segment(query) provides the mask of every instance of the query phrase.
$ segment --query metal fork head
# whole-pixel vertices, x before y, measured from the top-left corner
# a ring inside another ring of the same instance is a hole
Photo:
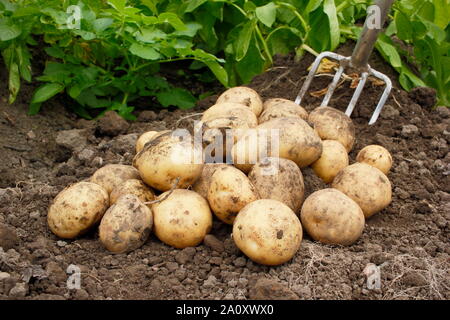
[[[346,67],[351,65],[351,57],[347,57],[331,52],[322,52],[315,60],[307,77],[295,101],[296,104],[300,105],[303,98],[310,86],[322,59],[327,58],[333,59],[339,61],[340,66],[328,88],[327,92],[320,106],[327,106]],[[373,125],[377,120],[383,108],[392,89],[392,82],[386,75],[375,70],[368,66],[366,70],[362,71],[358,85],[346,110],[345,114],[350,117],[362,92],[369,75],[381,80],[386,84],[384,91],[373,113],[369,122],[369,125]]]

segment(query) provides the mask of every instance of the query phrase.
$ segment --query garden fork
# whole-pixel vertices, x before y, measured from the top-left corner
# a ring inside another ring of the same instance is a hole
[[[346,115],[350,117],[360,96],[369,75],[381,80],[386,84],[385,89],[369,122],[369,125],[375,124],[383,108],[392,88],[392,82],[386,75],[371,68],[368,63],[369,57],[372,52],[379,33],[383,26],[392,4],[395,0],[378,0],[373,8],[374,12],[377,16],[367,16],[363,30],[350,58],[331,52],[323,52],[317,56],[307,77],[295,101],[299,106],[308,89],[323,58],[330,58],[339,61],[339,67],[320,106],[327,106],[340,79],[344,71],[348,67],[352,68],[360,73],[360,79],[352,98],[345,112]],[[371,23],[374,21],[379,23]]]

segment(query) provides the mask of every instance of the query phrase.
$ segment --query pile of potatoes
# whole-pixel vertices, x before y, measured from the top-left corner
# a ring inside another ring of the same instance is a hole
[[[339,110],[329,107],[318,107],[309,113],[302,107],[289,100],[277,97],[263,102],[257,92],[247,87],[235,87],[224,92],[210,108],[203,113],[201,121],[205,130],[200,145],[193,139],[183,139],[173,131],[147,132],[140,136],[136,144],[136,153],[132,165],[110,164],[98,169],[88,180],[73,184],[59,193],[48,210],[48,224],[52,232],[59,237],[69,239],[78,237],[98,226],[100,240],[106,249],[114,253],[130,252],[143,245],[152,232],[164,243],[176,248],[182,248],[199,245],[211,229],[214,218],[232,226],[232,237],[237,247],[253,261],[266,265],[278,265],[289,261],[300,248],[304,230],[313,240],[328,244],[351,245],[361,236],[367,218],[387,207],[391,201],[391,185],[387,175],[392,165],[392,157],[386,149],[377,145],[366,146],[358,153],[355,163],[350,164],[349,153],[355,144],[355,129],[351,119]],[[212,144],[226,128],[231,134],[231,143],[219,157],[231,156],[231,163],[204,163],[204,146]],[[314,192],[305,199],[305,187],[302,169],[311,166],[315,174],[330,187]],[[277,131],[277,153],[273,156],[274,144],[268,138],[254,143],[251,137],[261,138],[271,130]]]

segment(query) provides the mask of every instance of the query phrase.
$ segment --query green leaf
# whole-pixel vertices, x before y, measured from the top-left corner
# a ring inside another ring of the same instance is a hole
[[[249,83],[253,77],[263,72],[264,70],[266,61],[265,60],[261,53],[261,51],[257,44],[256,39],[252,37],[247,54],[243,59],[236,64],[236,68],[237,72],[243,83]]]
[[[179,88],[175,88],[170,90],[157,93],[156,96],[159,102],[163,107],[174,106],[178,107],[181,109],[188,109],[194,107],[196,102],[196,98],[188,91],[184,89]]]
[[[196,9],[203,4],[209,0],[191,0],[187,2],[189,3],[188,4],[184,12],[187,13],[194,11]]]
[[[434,0],[433,3],[435,7],[435,10],[434,23],[444,31],[449,23],[450,9],[450,5],[448,0]]]
[[[305,10],[305,13],[309,13],[317,9],[321,4],[323,0],[311,0],[307,2],[309,3],[308,4]]]
[[[413,29],[409,18],[405,16],[402,12],[397,12],[395,16],[395,22],[397,29],[397,35],[401,40],[408,41],[412,40],[412,33]]]
[[[115,9],[119,12],[123,13],[125,9],[126,4],[126,0],[108,0],[108,3]]]
[[[18,37],[21,33],[21,29],[16,25],[11,25],[3,24],[3,22],[1,22],[0,27],[0,40],[2,41],[6,41],[11,40]]]
[[[20,88],[20,80],[19,69],[18,64],[14,62],[9,65],[9,84],[8,82],[9,88],[9,102],[10,104],[14,102],[16,98]]]
[[[287,54],[301,44],[301,33],[299,30],[285,26],[280,26],[272,31],[267,37],[266,41],[272,54],[272,55],[279,54]]]
[[[236,43],[236,61],[239,61],[243,59],[247,53],[252,37],[255,25],[255,21],[253,20],[249,20],[251,21],[246,22],[242,28],[240,32],[240,34],[235,43]]]
[[[226,71],[218,62],[214,61],[203,61],[213,73],[223,86],[227,87],[228,85],[228,74]]]
[[[391,40],[386,36],[384,35],[380,35],[376,44],[376,47],[378,50],[387,61],[399,72],[402,65],[402,62],[399,54],[395,47],[391,44]]]
[[[269,2],[268,4],[256,8],[256,17],[265,25],[270,28],[272,26],[276,19],[277,7],[273,2]]]
[[[129,49],[131,53],[144,59],[149,60],[156,60],[160,58],[161,57],[160,53],[153,48],[149,46],[147,46],[141,45],[137,43],[133,43],[130,47]]]
[[[93,26],[94,30],[96,33],[100,33],[107,29],[107,28],[111,26],[114,21],[113,19],[109,18],[98,18],[100,19],[96,19],[93,23]]]
[[[179,30],[186,30],[186,26],[176,14],[169,12],[165,12],[161,14],[160,14],[158,18],[159,23],[169,23],[174,29]]]
[[[191,37],[191,38],[195,36],[198,30],[202,28],[202,25],[196,22],[189,22],[185,24],[186,28],[186,30],[178,31],[173,32],[172,35],[175,36],[184,36]]]
[[[44,102],[63,90],[65,86],[59,83],[48,83],[38,88],[34,93],[31,102],[31,104],[35,104]]]
[[[329,29],[330,37],[330,49],[333,50],[338,46],[340,39],[340,32],[339,23],[337,15],[336,8],[334,1],[335,0],[324,0],[323,7],[325,13],[328,17],[330,31]]]

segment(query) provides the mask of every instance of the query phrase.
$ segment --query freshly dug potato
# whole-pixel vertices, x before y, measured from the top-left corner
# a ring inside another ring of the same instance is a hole
[[[222,130],[231,130],[234,138],[234,142],[238,140],[245,134],[248,129],[256,127],[257,124],[253,122],[254,118],[251,124],[247,121],[245,119],[233,116],[227,117],[221,117],[212,119],[205,122],[206,129],[207,129],[204,135],[204,141],[211,143],[214,139],[214,136],[218,129],[223,138],[223,142],[225,140],[225,136]]]
[[[151,201],[155,199],[155,196],[152,190],[139,179],[129,179],[124,182],[115,188],[113,190],[110,195],[110,205],[115,204],[120,197],[126,194],[131,194],[137,196],[140,201],[145,202]]]
[[[256,116],[260,115],[262,111],[262,107],[263,103],[258,93],[254,90],[250,88],[246,87],[235,87],[227,90],[220,95],[216,102],[216,104],[222,103],[226,103],[230,102],[243,104],[253,112]]]
[[[261,158],[268,156],[277,157],[271,130],[278,130],[279,136],[278,141],[279,153],[278,157],[285,158],[293,161],[301,168],[308,166],[319,158],[322,152],[322,141],[316,132],[309,126],[307,122],[299,118],[276,118],[260,124],[256,129],[256,136],[255,131],[251,130],[233,146],[232,151],[233,162],[235,166],[247,174],[253,165]]]
[[[350,152],[355,141],[355,129],[352,121],[349,117],[339,110],[329,107],[319,107],[312,111],[309,115],[308,121],[313,125],[313,127],[319,135],[322,140],[335,140],[340,142],[346,148],[347,152]]]
[[[161,194],[158,199],[165,199],[160,202],[152,205],[152,209],[154,214],[154,231],[156,236],[163,242],[176,248],[192,247],[201,243],[206,235],[210,230],[212,226],[212,215],[207,201],[194,191],[181,189],[175,189],[167,198],[167,195],[170,191]]]
[[[94,172],[89,181],[97,184],[101,186],[110,194],[114,188],[127,180],[132,179],[139,179],[139,172],[134,167],[129,165],[115,164],[108,164]]]
[[[248,108],[244,105],[238,103],[230,102],[228,103],[219,103],[212,106],[204,112],[202,116],[201,121],[206,122],[220,118],[235,118],[239,119],[244,122],[247,127],[252,128],[257,126],[258,124],[257,116]]]
[[[243,207],[249,203],[259,199],[256,189],[244,173],[232,166],[227,166],[216,169],[212,175],[207,198],[213,212],[219,219],[228,224],[232,224],[236,216]]]
[[[99,228],[99,237],[104,246],[110,251],[116,253],[121,253],[133,251],[143,245],[150,235],[153,223],[153,215],[151,209],[143,203],[137,196],[130,194],[125,194],[118,199],[116,203],[111,206],[106,212],[101,221]]]
[[[364,163],[355,163],[341,170],[332,182],[332,187],[339,190],[355,201],[361,208],[364,214],[365,218],[367,218],[387,207],[391,203],[392,195],[391,183],[385,174],[376,168]]]
[[[201,175],[197,181],[193,184],[192,189],[200,195],[206,199],[208,195],[208,192],[211,181],[211,178],[214,172],[218,169],[222,167],[227,167],[231,166],[226,164],[220,163],[208,163],[204,165]]]
[[[164,130],[162,131],[149,131],[144,133],[137,139],[136,144],[136,153],[140,152],[144,147],[145,144],[155,138],[162,134],[169,132],[169,130]]]
[[[349,164],[349,160],[347,152],[344,146],[340,142],[333,140],[326,140],[322,141],[323,148],[322,153],[319,159],[312,164],[312,168],[318,177],[319,177],[326,183],[331,183],[340,170],[348,166]]]
[[[276,118],[291,117],[297,117],[307,121],[308,117],[308,114],[306,110],[292,101],[285,99],[278,98],[276,99],[270,99],[266,105],[267,100],[264,105],[264,109],[258,119],[259,124]]]
[[[271,199],[280,201],[286,205],[297,214],[299,212],[304,199],[304,193],[305,189],[302,172],[293,161],[286,159],[269,157],[261,160],[254,165],[248,176],[250,180],[255,187],[261,199]]]
[[[99,222],[109,205],[109,197],[108,193],[104,188],[97,184],[89,182],[80,182],[72,185],[61,191],[55,198],[48,211],[47,222],[52,232],[59,237],[69,239],[74,238],[85,233],[93,226]]]
[[[386,175],[388,174],[392,166],[393,160],[391,155],[388,150],[383,147],[379,145],[368,145],[361,150],[356,157],[356,161],[359,162],[368,164],[382,171]]]
[[[276,200],[268,199],[262,199],[251,203],[244,207],[239,213],[233,226],[233,239],[237,247],[247,256],[255,262],[266,265],[279,265],[284,263],[292,258],[299,248],[302,240],[302,227],[298,218],[292,210],[284,204]]]
[[[195,144],[189,139],[184,139],[169,132],[157,137],[147,143],[142,151],[137,154],[133,160],[133,166],[137,168],[142,179],[145,183],[154,188],[161,191],[169,191],[179,178],[177,188],[186,188],[193,184],[200,177],[203,167],[201,146]]]
[[[361,235],[363,231],[365,223],[365,218],[361,209],[357,203],[343,193],[336,189],[329,188],[314,192],[304,202],[301,212],[301,222],[303,227],[306,231],[314,240],[329,244],[349,245],[355,242]]]

